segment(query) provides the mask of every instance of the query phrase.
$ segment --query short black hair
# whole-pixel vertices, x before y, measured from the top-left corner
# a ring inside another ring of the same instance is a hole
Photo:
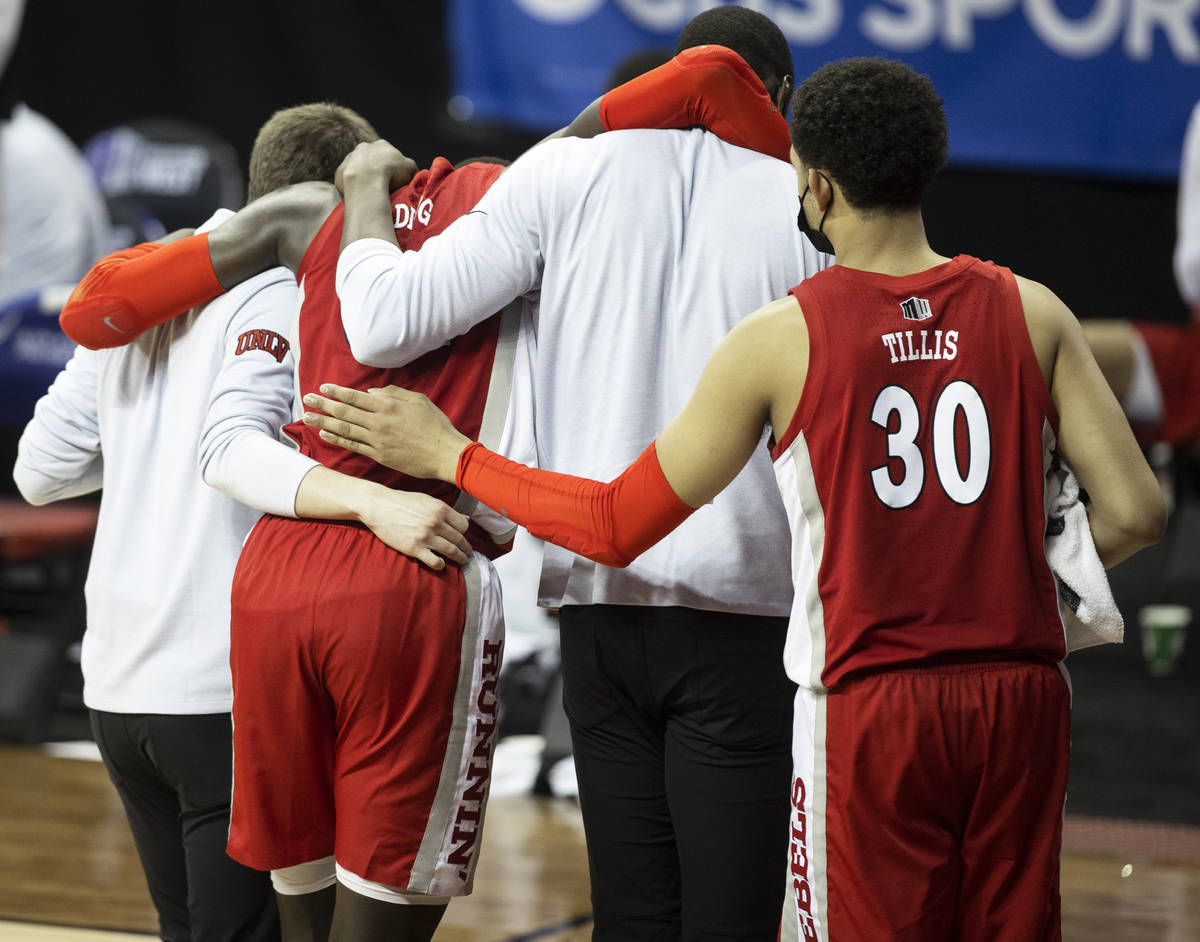
[[[742,6],[730,5],[716,7],[700,13],[683,28],[676,45],[675,53],[701,45],[719,45],[731,49],[744,59],[763,82],[769,94],[773,96],[784,78],[794,74],[791,53],[786,38],[778,26],[766,16]]]
[[[379,135],[368,122],[353,110],[330,101],[296,106],[275,112],[258,132],[249,161],[249,201],[293,183],[313,181],[332,182],[334,173],[345,157],[360,143],[376,140]]]
[[[947,125],[942,103],[930,79],[898,61],[862,57],[840,60],[823,66],[798,87],[793,97],[790,131],[793,147],[805,167],[826,170],[836,180],[849,203],[863,211],[918,207],[924,192],[945,163],[948,151]]]

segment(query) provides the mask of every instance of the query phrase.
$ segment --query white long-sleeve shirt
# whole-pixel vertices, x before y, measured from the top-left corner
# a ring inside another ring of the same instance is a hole
[[[447,341],[517,296],[527,296],[537,337],[533,365],[538,463],[542,468],[607,480],[621,472],[686,403],[712,350],[736,322],[830,262],[798,234],[796,177],[790,165],[723,142],[705,131],[617,131],[589,141],[566,139],[540,145],[513,164],[472,211],[413,254],[382,240],[359,240],[341,253],[337,284],[347,336],[358,360],[381,366],[399,365]],[[625,570],[611,569],[547,544],[539,592],[542,605],[602,603],[687,606],[707,610],[787,615],[792,597],[785,515],[765,446],[730,487]]]
[[[1200,309],[1200,102],[1194,108],[1188,123],[1183,145],[1180,169],[1177,215],[1177,238],[1173,261],[1178,287],[1185,301],[1195,309]]]
[[[284,343],[298,303],[295,281],[286,269],[274,269],[242,284],[205,306],[152,329],[124,348],[96,351],[80,348],[40,402],[21,439],[14,476],[23,496],[36,505],[104,488],[86,587],[87,625],[82,646],[85,704],[103,711],[189,714],[226,712],[232,707],[229,662],[229,597],[233,571],[245,537],[260,513],[203,483],[201,462],[212,477],[240,480],[249,493],[269,495],[268,508],[290,513],[297,487],[314,462],[272,441],[292,415],[292,358]],[[200,431],[206,425],[210,431],[201,446]]]

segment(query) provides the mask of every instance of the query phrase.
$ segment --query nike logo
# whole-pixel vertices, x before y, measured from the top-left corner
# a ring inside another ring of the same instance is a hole
[[[125,334],[125,331],[115,325],[112,321],[112,316],[107,316],[102,319],[104,323],[115,331],[121,334]]]

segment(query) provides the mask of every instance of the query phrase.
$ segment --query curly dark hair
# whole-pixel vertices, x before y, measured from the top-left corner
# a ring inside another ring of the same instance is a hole
[[[784,78],[794,74],[790,49],[786,38],[778,26],[765,15],[741,6],[730,5],[716,7],[700,13],[685,25],[678,38],[675,53],[701,45],[719,45],[731,49],[744,59],[763,82],[769,94],[774,96]]]
[[[924,192],[945,163],[948,150],[947,127],[942,102],[929,78],[898,61],[861,57],[827,63],[799,86],[794,94],[790,130],[793,147],[806,167],[824,169],[837,181],[849,203],[860,210],[911,208],[919,205]]]

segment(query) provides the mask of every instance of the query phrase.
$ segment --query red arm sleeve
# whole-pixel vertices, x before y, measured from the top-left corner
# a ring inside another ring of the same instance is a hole
[[[207,234],[186,237],[168,245],[145,243],[109,255],[97,262],[73,291],[59,318],[61,328],[72,340],[92,350],[126,345],[143,332],[213,298],[225,290],[214,273],[209,255]]]
[[[728,142],[785,160],[789,158],[790,140],[787,122],[774,106],[762,82],[739,55],[724,46],[708,45],[685,50],[663,65],[609,92],[600,99],[600,117],[605,129],[705,127]]]
[[[694,511],[675,494],[662,472],[653,442],[625,472],[608,484],[532,468],[507,460],[474,442],[461,454],[456,475],[457,486],[543,540],[549,541],[608,566],[624,567],[682,523]]]

